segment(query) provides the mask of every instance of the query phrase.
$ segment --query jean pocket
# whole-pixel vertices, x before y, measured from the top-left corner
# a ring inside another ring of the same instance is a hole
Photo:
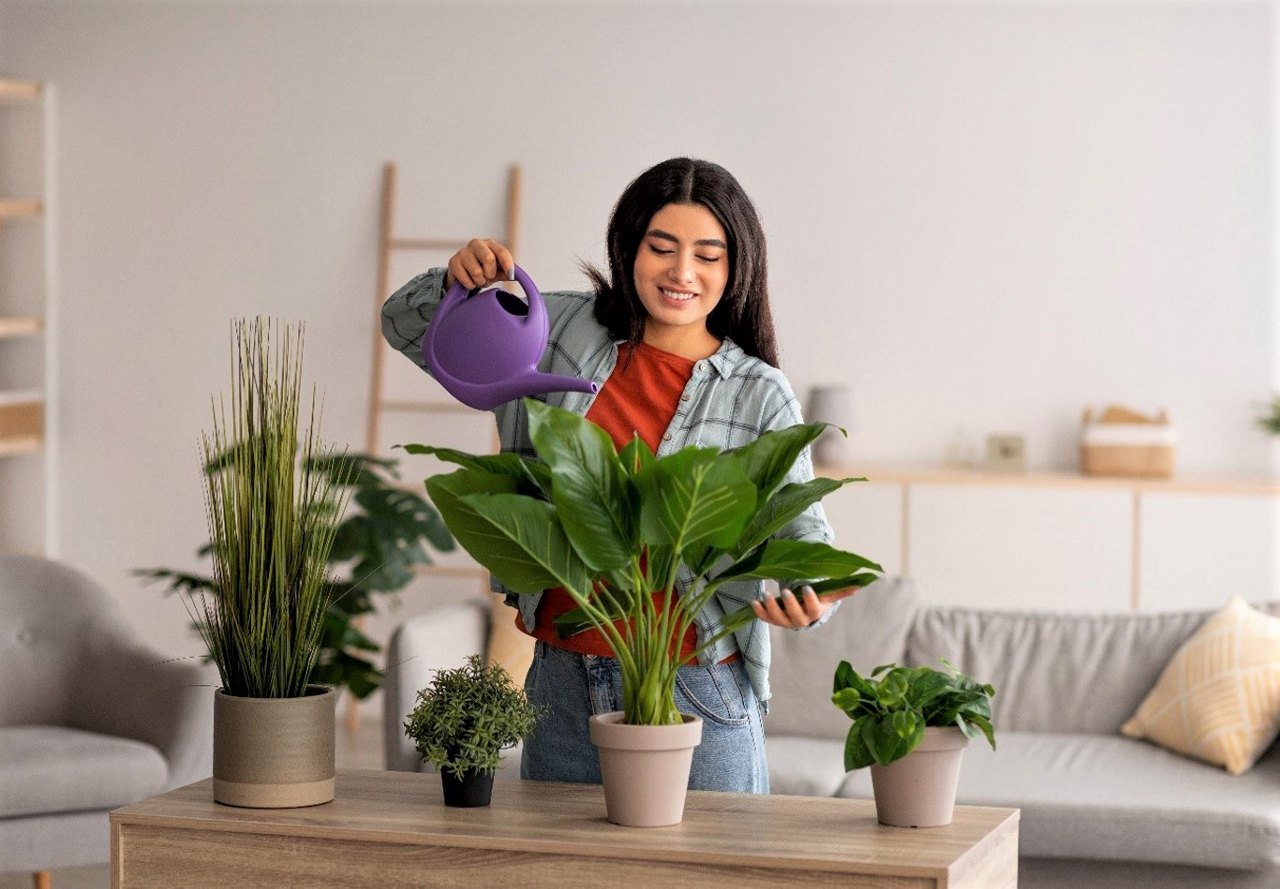
[[[676,678],[677,692],[685,697],[698,715],[716,724],[732,727],[740,727],[749,724],[749,713],[738,683],[733,673],[734,666],[727,664],[717,664],[706,667],[690,666],[678,668]]]

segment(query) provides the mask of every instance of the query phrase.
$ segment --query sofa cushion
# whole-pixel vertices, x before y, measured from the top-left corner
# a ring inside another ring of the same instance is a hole
[[[936,667],[944,657],[975,679],[996,686],[992,720],[997,729],[1111,735],[1130,717],[1181,643],[1205,622],[1209,613],[1077,615],[924,608],[908,640],[908,663]]]
[[[1251,870],[1280,866],[1280,749],[1273,748],[1246,777],[1237,777],[1146,743],[1117,736],[1063,735],[997,731],[998,751],[972,742],[965,752],[957,801],[963,804],[1021,808],[1020,855],[1027,857],[1156,862]],[[860,795],[855,784],[839,795]]]
[[[1122,726],[1122,733],[1131,738],[1146,738],[1169,749],[1223,767],[1234,776],[1248,770],[1280,733],[1280,619],[1261,613],[1234,596],[1225,608],[1211,618],[1179,648],[1133,717]]]
[[[843,741],[776,734],[766,732],[766,754],[769,763],[770,794],[831,797],[844,790],[843,796],[853,798],[872,798],[871,785],[868,769],[846,774],[843,768]]]
[[[906,647],[906,640],[917,611],[917,594],[909,578],[886,576],[846,600],[824,625],[804,630],[787,630],[771,626],[770,702],[765,724],[766,734],[784,734],[843,740],[851,720],[831,703],[833,677],[840,660],[848,660],[859,672],[868,672],[879,664],[902,661]]]
[[[166,764],[158,749],[139,741],[55,726],[0,726],[0,818],[66,812],[110,809],[151,796],[163,790],[169,773]]]

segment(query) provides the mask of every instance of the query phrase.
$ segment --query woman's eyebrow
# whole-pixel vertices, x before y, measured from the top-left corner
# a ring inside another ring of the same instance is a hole
[[[652,237],[668,241],[679,244],[679,239],[672,234],[660,229],[651,229],[646,234],[647,237]],[[701,239],[694,242],[695,246],[703,246],[727,249],[727,245],[722,241],[718,239]]]

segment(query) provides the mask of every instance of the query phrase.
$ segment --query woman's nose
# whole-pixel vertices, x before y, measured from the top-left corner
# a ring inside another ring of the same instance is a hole
[[[690,282],[693,278],[693,272],[692,263],[690,259],[677,253],[674,258],[670,272],[672,279],[678,282]]]

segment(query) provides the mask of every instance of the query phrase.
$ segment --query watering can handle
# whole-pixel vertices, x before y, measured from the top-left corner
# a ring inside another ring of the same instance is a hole
[[[512,269],[514,278],[520,285],[526,294],[529,314],[526,323],[540,324],[545,313],[545,306],[541,295],[535,284],[519,265],[513,265]]]
[[[512,266],[512,276],[522,287],[528,299],[529,311],[529,317],[531,321],[536,321],[546,312],[541,295],[533,281],[518,264]],[[436,313],[441,315],[453,308],[456,303],[460,302],[468,297],[469,291],[459,282],[455,279],[454,283],[448,288]]]

